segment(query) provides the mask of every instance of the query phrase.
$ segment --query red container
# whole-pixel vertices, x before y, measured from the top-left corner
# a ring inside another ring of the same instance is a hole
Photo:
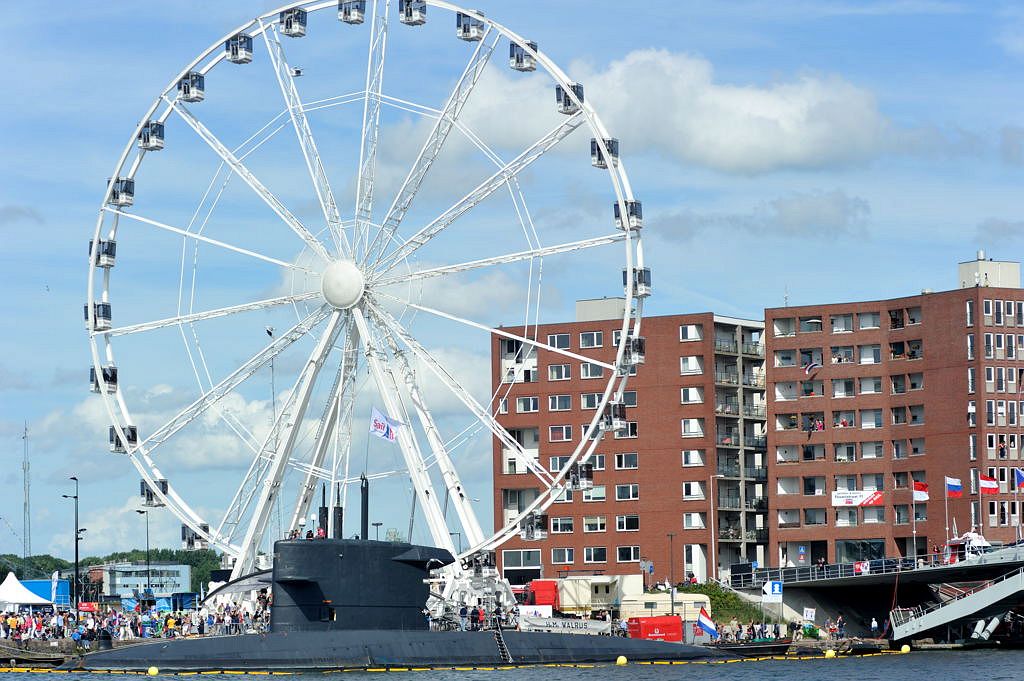
[[[629,618],[627,622],[630,638],[636,638],[674,642],[683,642],[682,620],[680,616],[670,616],[639,617]]]
[[[556,580],[542,580],[532,580],[528,586],[526,604],[531,605],[550,605],[555,609],[559,609],[558,584]]]

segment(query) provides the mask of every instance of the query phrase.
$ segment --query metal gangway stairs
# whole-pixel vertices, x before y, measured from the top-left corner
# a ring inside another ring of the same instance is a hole
[[[890,620],[893,640],[905,639],[943,625],[973,616],[1024,591],[1024,568],[1020,568],[993,580],[984,582],[971,589],[960,592],[950,599],[938,604],[913,608],[898,608],[891,611]]]
[[[500,623],[498,623],[494,630],[494,638],[502,661],[507,664],[513,663],[513,659],[508,649],[502,633]]]

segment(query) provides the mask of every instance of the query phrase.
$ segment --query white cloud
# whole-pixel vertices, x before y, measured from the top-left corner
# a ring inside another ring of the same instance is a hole
[[[1024,220],[1014,221],[996,218],[988,218],[979,224],[976,230],[976,240],[983,244],[998,244],[1017,240],[1024,236]]]
[[[698,213],[686,210],[662,214],[657,221],[657,228],[652,232],[673,239],[691,238],[707,230],[741,230],[760,236],[770,235],[834,239],[838,237],[856,235],[865,231],[870,214],[870,205],[864,198],[847,195],[843,190],[837,190],[792,194],[761,203],[748,213]]]

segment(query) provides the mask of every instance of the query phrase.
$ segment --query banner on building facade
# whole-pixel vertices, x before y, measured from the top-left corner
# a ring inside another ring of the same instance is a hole
[[[877,491],[850,490],[846,491],[833,491],[831,494],[832,507],[845,506],[879,506],[883,504],[883,493]]]

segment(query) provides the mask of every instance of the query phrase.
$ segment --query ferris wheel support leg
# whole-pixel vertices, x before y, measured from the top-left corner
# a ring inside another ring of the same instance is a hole
[[[318,472],[322,467],[333,437],[337,432],[345,439],[346,457],[351,445],[351,428],[345,428],[338,431],[339,418],[343,424],[350,423],[351,412],[354,406],[354,385],[357,368],[356,340],[353,336],[354,324],[350,318],[346,323],[342,362],[328,403],[315,438],[315,448],[310,467],[301,486],[288,529],[293,530],[299,528],[299,520],[308,513],[319,477]]]
[[[427,523],[428,528],[436,546],[446,549],[455,555],[455,548],[431,481],[428,475],[416,442],[411,432],[411,425],[406,424],[396,428],[396,436],[414,488]],[[396,381],[389,367],[384,366],[383,353],[375,346],[362,311],[359,307],[354,307],[352,313],[364,350],[370,370],[389,416],[401,420],[404,411],[401,405]]]
[[[388,332],[385,337],[402,375],[413,405],[432,451],[445,484],[449,499],[451,499],[470,546],[475,546],[484,540],[483,532],[458,474],[454,467],[437,427],[418,387],[414,373],[392,333]]]
[[[232,572],[232,579],[249,574],[255,567],[257,554],[278,493],[285,470],[298,436],[310,399],[311,393],[323,363],[336,339],[342,323],[343,311],[335,310],[316,348],[305,364],[294,391],[293,410],[287,416],[290,422],[285,426],[285,432],[278,449],[271,456],[271,463],[267,476],[263,479],[262,484],[253,514],[241,545],[241,553]],[[266,451],[275,433],[271,431],[261,450]],[[273,430],[277,430],[280,422],[287,417],[283,409]]]

